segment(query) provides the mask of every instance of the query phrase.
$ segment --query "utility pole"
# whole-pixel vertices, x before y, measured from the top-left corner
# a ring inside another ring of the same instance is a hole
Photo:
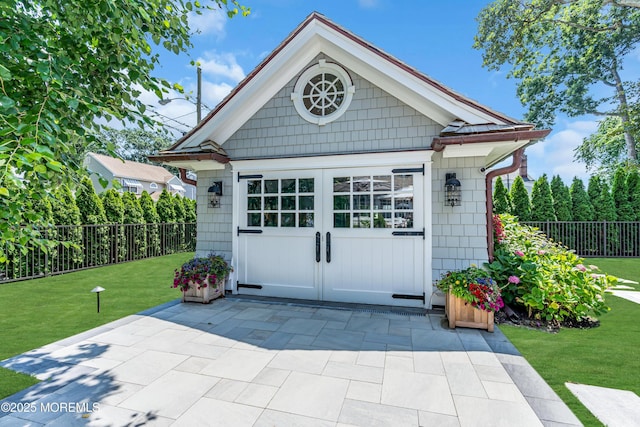
[[[201,91],[201,69],[198,65],[197,70],[197,97],[196,101],[197,115],[197,122],[198,124],[201,120],[201,106],[202,102]]]

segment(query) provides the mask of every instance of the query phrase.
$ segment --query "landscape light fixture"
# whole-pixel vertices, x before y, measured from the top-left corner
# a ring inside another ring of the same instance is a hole
[[[100,310],[100,293],[103,291],[105,291],[105,289],[99,286],[98,286],[91,290],[91,292],[96,293],[97,297],[97,311],[99,314]]]

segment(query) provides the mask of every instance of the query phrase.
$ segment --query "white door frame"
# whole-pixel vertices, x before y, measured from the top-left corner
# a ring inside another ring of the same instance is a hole
[[[424,280],[425,308],[431,308],[432,280],[432,187],[431,181],[432,150],[423,150],[419,151],[411,151],[323,156],[248,160],[231,161],[233,191],[232,230],[237,230],[240,222],[239,216],[241,211],[240,186],[238,175],[258,174],[268,172],[307,169],[333,169],[337,168],[415,165],[423,165],[425,178],[423,188],[423,208],[425,232],[424,249]],[[237,233],[233,232],[232,237],[232,267],[238,269],[239,241]],[[232,292],[238,292],[237,283],[232,283]]]

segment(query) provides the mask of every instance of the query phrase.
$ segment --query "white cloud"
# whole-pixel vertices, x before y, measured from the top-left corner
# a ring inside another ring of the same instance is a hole
[[[228,19],[224,12],[218,9],[205,11],[199,15],[193,12],[188,13],[188,20],[190,29],[195,32],[201,35],[213,34],[218,36],[218,38],[222,38],[226,35],[225,30],[225,26]]]
[[[379,5],[379,1],[377,0],[358,0],[358,3],[361,8],[369,9],[374,8],[375,8]]]
[[[234,87],[226,83],[214,83],[203,81],[202,83],[203,103],[212,108],[214,108]]]
[[[198,58],[197,62],[200,63],[203,73],[204,73],[230,80],[235,84],[244,78],[245,74],[241,66],[237,63],[235,55],[231,53],[218,54],[211,52],[205,53],[205,58]]]
[[[589,175],[584,164],[574,160],[574,150],[582,143],[584,138],[596,131],[598,121],[578,120],[571,122],[565,122],[560,130],[553,133],[544,141],[538,143],[527,149],[528,165],[529,174],[535,179],[546,173],[549,179],[558,174],[568,186],[575,176],[584,180],[588,179]]]

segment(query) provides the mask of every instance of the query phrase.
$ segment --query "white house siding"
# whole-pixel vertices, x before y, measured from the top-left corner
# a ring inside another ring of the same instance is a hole
[[[444,273],[451,270],[469,267],[473,263],[479,266],[488,261],[486,234],[486,209],[485,174],[480,170],[483,166],[483,158],[478,157],[468,158],[442,158],[442,153],[436,153],[433,157],[432,180],[433,189],[432,198],[432,230],[433,236],[432,277],[435,282]],[[444,203],[444,193],[445,175],[449,172],[456,173],[458,179],[461,183],[461,206],[452,207]],[[431,304],[444,305],[444,298],[441,293],[434,293]]]

